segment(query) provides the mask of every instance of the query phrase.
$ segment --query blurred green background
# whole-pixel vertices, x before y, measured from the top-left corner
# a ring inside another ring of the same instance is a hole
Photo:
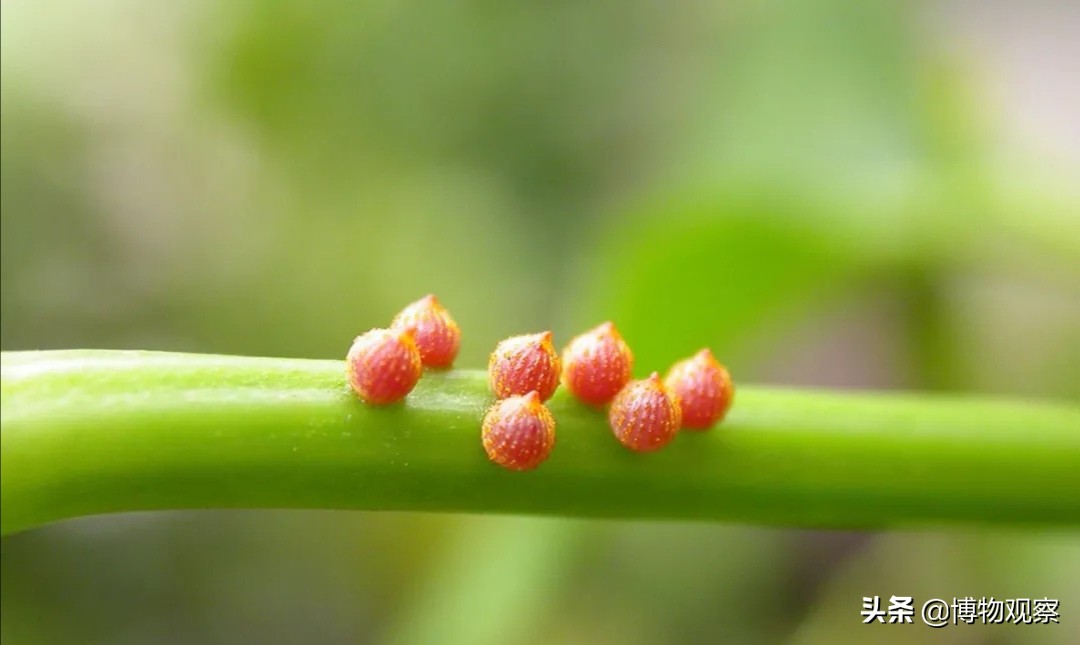
[[[437,293],[465,330],[459,367],[480,367],[499,338],[551,327],[559,342],[605,318],[617,321],[645,374],[709,344],[742,383],[952,391],[1077,400],[1080,387],[1080,8],[1076,3],[685,2],[430,3],[239,0],[223,2],[52,1],[4,4],[2,11],[2,349],[133,348],[326,358],[342,357],[352,338],[427,292]],[[927,638],[956,643],[1080,643],[1080,536],[968,529],[875,533],[815,532],[738,526],[342,512],[206,512],[86,518],[3,539],[1,637],[4,643],[768,643],[901,643]],[[1060,598],[1058,626],[863,626],[859,612],[867,596]]]

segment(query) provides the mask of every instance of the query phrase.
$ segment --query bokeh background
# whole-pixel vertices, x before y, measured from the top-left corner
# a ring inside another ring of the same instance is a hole
[[[4,3],[2,10],[2,349],[136,348],[301,357],[341,358],[355,333],[384,323],[406,302],[435,291],[466,330],[459,365],[480,368],[498,338],[550,327],[559,341],[606,318],[617,320],[645,373],[710,344],[742,383],[969,392],[1073,400],[1080,396],[1080,4],[1073,2],[661,2],[432,3],[250,0],[165,2],[48,0]],[[1080,642],[1080,536],[1069,532],[965,529],[873,533],[797,531],[743,526],[347,512],[206,512],[89,517],[3,539],[1,635],[4,643],[731,643]],[[1059,598],[1059,626],[865,627],[858,613],[864,596]]]

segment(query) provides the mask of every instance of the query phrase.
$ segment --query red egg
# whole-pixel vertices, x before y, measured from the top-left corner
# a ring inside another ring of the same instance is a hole
[[[403,330],[373,329],[355,339],[347,355],[347,374],[350,385],[362,400],[370,404],[383,405],[400,401],[414,388],[422,373],[420,353],[414,340],[414,329]]]
[[[498,401],[487,411],[482,424],[482,444],[489,458],[494,462],[510,470],[524,471],[534,469],[547,459],[555,443],[555,420],[535,390],[523,396],[512,396]]]
[[[420,352],[422,364],[428,367],[447,367],[451,366],[459,351],[461,333],[458,325],[434,295],[429,295],[408,305],[396,316],[391,324],[392,329],[403,330],[411,327],[415,329],[415,342]]]
[[[682,415],[682,428],[700,430],[707,429],[723,419],[733,400],[734,386],[731,378],[725,367],[717,361],[709,349],[703,349],[692,357],[678,362],[670,369],[663,384],[680,400]]]
[[[497,398],[505,398],[515,395],[524,395],[535,390],[542,402],[552,397],[559,383],[560,361],[552,343],[552,333],[548,331],[541,333],[511,337],[500,342],[491,355],[489,361],[489,385]]]
[[[612,322],[606,322],[572,339],[562,353],[563,368],[562,381],[571,393],[582,401],[594,405],[602,405],[611,401],[616,395],[632,378],[633,354]]]
[[[637,452],[649,452],[658,450],[668,444],[675,436],[681,424],[681,412],[678,400],[667,391],[655,371],[649,378],[631,382],[618,393],[612,402],[609,412],[609,423],[616,438],[626,447]]]

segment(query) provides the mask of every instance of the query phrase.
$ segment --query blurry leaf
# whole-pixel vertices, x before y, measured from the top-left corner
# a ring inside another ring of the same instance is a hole
[[[574,317],[578,328],[609,318],[616,322],[635,351],[638,374],[665,369],[670,362],[709,345],[725,360],[738,355],[743,344],[764,328],[793,317],[807,307],[818,306],[847,287],[878,259],[887,257],[891,237],[884,228],[866,225],[863,231],[835,224],[841,219],[794,200],[765,195],[745,197],[731,196],[655,210],[650,216],[614,221],[602,235],[604,241],[585,270],[591,280],[584,306]]]
[[[386,643],[459,643],[471,645],[528,643],[544,614],[541,610],[558,591],[570,565],[575,563],[573,555],[587,537],[582,523],[567,520],[528,518],[472,518],[461,523],[458,538],[449,544],[437,568],[424,580],[419,594],[385,639]]]

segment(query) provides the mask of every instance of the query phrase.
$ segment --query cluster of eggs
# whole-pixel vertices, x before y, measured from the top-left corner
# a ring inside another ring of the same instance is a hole
[[[515,336],[501,341],[490,356],[488,370],[490,388],[497,399],[484,416],[481,427],[482,444],[490,460],[511,470],[531,470],[547,460],[555,444],[555,419],[545,404],[562,383],[575,398],[593,407],[608,406],[607,417],[613,434],[621,444],[636,452],[653,452],[668,444],[680,429],[705,430],[722,420],[732,402],[735,387],[726,368],[706,349],[673,365],[662,380],[656,371],[646,379],[632,380],[633,353],[612,322],[606,322],[573,338],[560,355],[555,349],[551,332]],[[387,404],[403,399],[421,378],[423,367],[450,367],[460,346],[460,328],[433,295],[411,304],[395,317],[389,329],[374,329],[356,339],[347,356],[349,382],[361,399],[370,404]]]

